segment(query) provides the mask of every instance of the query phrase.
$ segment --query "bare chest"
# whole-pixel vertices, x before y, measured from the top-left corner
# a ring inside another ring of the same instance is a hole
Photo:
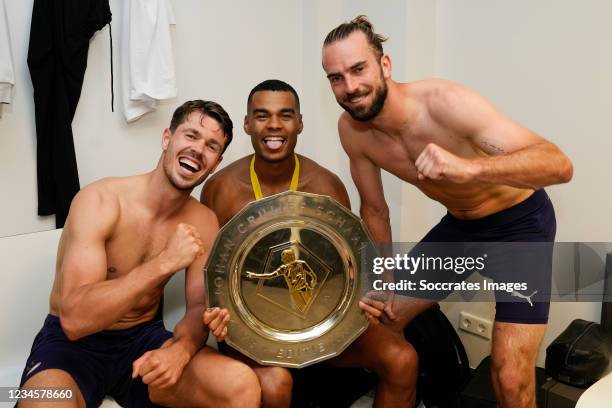
[[[407,182],[423,187],[417,178],[417,171],[415,163],[428,144],[433,143],[460,157],[471,157],[477,154],[473,146],[466,138],[442,128],[436,127],[433,123],[426,126],[421,126],[405,131],[398,137],[391,138],[385,135],[373,134],[371,148],[367,149],[367,155],[375,165]]]
[[[149,224],[145,222],[131,222],[120,226],[114,235],[106,244],[108,278],[111,279],[119,277],[156,257],[164,248],[172,232],[171,226],[158,226]]]

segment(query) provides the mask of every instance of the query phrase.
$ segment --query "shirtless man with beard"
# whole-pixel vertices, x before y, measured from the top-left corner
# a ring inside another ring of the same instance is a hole
[[[444,205],[449,213],[424,237],[423,242],[535,242],[553,242],[556,229],[554,209],[542,187],[570,181],[573,172],[571,161],[553,144],[498,112],[480,95],[458,84],[442,79],[425,80],[411,83],[398,83],[391,79],[391,60],[382,47],[385,38],[376,33],[368,19],[361,15],[350,22],[339,25],[326,36],[322,52],[322,65],[337,101],[345,110],[337,122],[342,145],[350,159],[351,174],[361,197],[360,213],[376,242],[391,242],[389,214],[381,180],[382,169],[417,187],[426,195]],[[492,348],[492,378],[499,405],[503,407],[535,407],[535,361],[548,319],[549,302],[521,302],[497,302]],[[401,303],[396,294],[383,301],[365,297],[360,305],[372,318],[380,318],[390,329],[400,332],[419,313],[432,305],[429,301],[404,299]],[[550,270],[525,271],[541,275],[550,282]]]

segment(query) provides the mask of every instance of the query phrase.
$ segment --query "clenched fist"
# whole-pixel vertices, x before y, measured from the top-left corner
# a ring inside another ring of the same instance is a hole
[[[203,254],[204,250],[200,235],[194,226],[183,223],[179,223],[174,233],[168,241],[165,248],[162,252],[172,266],[172,270],[176,271],[188,267],[195,259]]]
[[[155,387],[166,388],[176,384],[182,374],[184,368],[190,360],[190,356],[178,347],[171,344],[163,346],[159,349],[152,350],[145,353],[133,363],[132,379],[141,376],[143,383]]]
[[[455,183],[465,183],[474,179],[477,170],[474,162],[470,160],[459,157],[449,152],[443,148],[433,143],[429,143],[416,160],[415,165],[418,173],[417,175],[419,180],[429,179],[436,180],[448,180]]]

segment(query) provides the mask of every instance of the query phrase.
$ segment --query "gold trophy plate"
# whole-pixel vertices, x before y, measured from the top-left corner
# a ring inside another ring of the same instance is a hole
[[[231,316],[226,343],[260,364],[299,368],[337,356],[367,328],[368,321],[358,306],[358,301],[371,285],[367,280],[370,275],[360,271],[367,248],[373,244],[362,220],[330,197],[300,192],[287,191],[251,203],[227,223],[220,231],[205,267],[207,299],[210,307],[228,308]]]

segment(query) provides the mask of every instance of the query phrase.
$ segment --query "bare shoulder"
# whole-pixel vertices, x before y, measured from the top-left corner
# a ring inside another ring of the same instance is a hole
[[[371,127],[365,123],[356,121],[350,117],[350,116],[347,112],[343,112],[339,118],[338,123],[338,131],[342,147],[351,158],[362,153],[366,145],[366,136],[371,135],[372,131]]]
[[[311,159],[299,154],[300,162],[305,164],[304,167],[308,166],[306,171],[307,171],[309,178],[320,180],[326,183],[331,183],[335,185],[343,185],[343,184],[339,177],[334,173]]]
[[[209,182],[214,183],[218,183],[232,179],[236,178],[238,176],[246,170],[248,170],[250,162],[252,155],[247,155],[229,164],[219,171],[212,176]]]
[[[430,78],[412,82],[404,85],[410,92],[417,96],[427,96],[429,97],[442,96],[448,93],[457,92],[468,89],[467,87],[451,80],[440,78]]]
[[[236,181],[243,181],[244,175],[249,173],[248,172],[251,155],[248,155],[237,160],[231,163],[211,176],[206,182],[201,192],[200,201],[205,204],[212,207],[214,198],[219,195],[223,186],[227,186],[227,183],[236,183]],[[233,184],[234,188],[240,185]],[[235,191],[233,188],[226,191]]]
[[[208,236],[212,235],[214,237],[219,229],[219,225],[217,217],[214,211],[191,196],[185,206],[184,221],[195,226],[201,234],[205,234]]]
[[[102,236],[106,236],[110,235],[119,219],[120,213],[120,196],[121,192],[125,187],[127,181],[123,178],[105,178],[92,183],[81,189],[74,198],[71,204],[68,217],[65,228],[73,233],[77,232],[96,231]]]
[[[336,174],[319,164],[313,160],[299,154],[301,166],[301,171],[303,183],[300,187],[301,191],[330,196],[349,208],[350,206],[348,195],[344,184]]]
[[[500,115],[490,102],[477,92],[463,85],[444,79],[429,79],[414,83],[415,94],[420,95],[427,114],[425,118],[433,121],[443,127],[451,129],[461,134],[470,135],[485,124],[498,119]]]
[[[131,184],[129,178],[105,178],[94,182],[81,189],[74,198],[73,204],[77,204],[93,205],[99,209],[103,209],[109,211],[119,211],[121,193],[128,189]]]
[[[451,109],[459,108],[465,103],[475,99],[485,100],[480,94],[464,85],[446,79],[438,78],[431,78],[411,83],[411,91],[425,103],[429,111],[433,113],[445,112]]]
[[[367,123],[354,120],[347,112],[343,112],[340,116],[338,120],[338,128],[341,137],[348,135],[354,134],[358,134],[371,133],[372,131],[371,126]]]

